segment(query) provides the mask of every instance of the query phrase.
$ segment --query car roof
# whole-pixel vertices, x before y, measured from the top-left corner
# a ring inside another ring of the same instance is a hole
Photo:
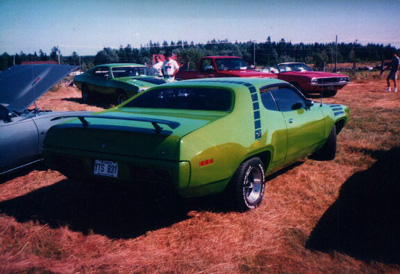
[[[30,106],[47,91],[71,72],[77,69],[77,66],[49,64],[34,64],[32,65],[15,65],[1,72],[0,73],[0,104],[1,104],[11,110],[18,112],[22,112]]]
[[[306,64],[303,62],[284,62],[282,63],[277,64],[280,65],[284,65],[299,64]]]
[[[205,56],[204,58],[220,59],[242,59],[241,57],[235,56]]]
[[[209,85],[213,85],[223,87],[234,87],[239,85],[241,86],[245,86],[249,87],[253,86],[258,88],[269,85],[280,84],[289,84],[282,80],[277,79],[273,78],[260,78],[256,77],[252,78],[236,77],[229,78],[223,77],[225,78],[210,78],[198,79],[179,81],[161,85],[156,88],[168,87],[201,86]]]
[[[145,65],[144,64],[130,63],[112,63],[108,64],[104,64],[98,65],[95,67],[100,67],[104,66],[111,67],[128,67],[126,66],[133,67],[145,67]]]

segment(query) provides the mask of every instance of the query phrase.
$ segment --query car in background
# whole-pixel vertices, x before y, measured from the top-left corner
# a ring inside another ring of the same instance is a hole
[[[116,104],[119,104],[136,94],[149,88],[150,87],[165,83],[164,79],[159,77],[157,71],[144,65],[131,63],[116,63],[114,64],[105,64],[96,66],[81,74],[74,77],[74,83],[82,92],[82,98],[84,102],[89,102],[94,99],[99,95],[104,95],[114,100]]]
[[[179,81],[158,86],[139,94],[113,109],[91,115],[83,115],[74,120],[52,127],[47,134],[44,144],[45,161],[50,168],[57,170],[70,178],[80,180],[103,180],[140,186],[152,186],[167,185],[174,188],[184,197],[193,197],[214,194],[225,191],[237,210],[244,211],[258,207],[264,196],[266,176],[302,158],[312,154],[322,160],[334,159],[336,151],[336,136],[349,120],[349,109],[343,105],[317,104],[305,98],[298,90],[288,83],[277,79],[259,78],[211,78],[195,80]]]
[[[250,77],[265,78],[277,78],[276,74],[269,72],[262,72],[255,69],[254,66],[249,66],[242,58],[235,56],[207,56],[201,58],[196,70],[186,70],[181,69],[175,76],[177,80],[199,79],[204,78],[210,78],[233,77],[241,77],[246,78]]]
[[[300,62],[287,62],[285,63],[281,63],[277,65],[279,71],[278,75],[278,79],[286,81],[292,84],[304,94],[306,95],[318,93],[316,94],[321,94],[321,96],[332,97],[336,95],[338,90],[346,86],[349,82],[349,78],[347,75],[317,71],[315,71],[311,68],[305,64]]]
[[[38,65],[17,65],[0,72],[0,176],[15,170],[43,160],[42,153],[43,140],[49,127],[66,120],[54,118],[65,115],[77,115],[88,114],[91,112],[59,112],[45,111],[41,110],[36,106],[35,101],[63,78],[78,67],[73,66],[48,64],[40,64]]]

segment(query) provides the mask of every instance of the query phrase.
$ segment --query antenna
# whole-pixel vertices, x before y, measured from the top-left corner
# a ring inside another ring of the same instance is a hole
[[[323,101],[323,89],[324,91],[323,87],[322,87],[321,91],[320,94],[321,92],[320,103],[320,107],[322,107]],[[324,80],[322,77],[322,85],[323,85]]]

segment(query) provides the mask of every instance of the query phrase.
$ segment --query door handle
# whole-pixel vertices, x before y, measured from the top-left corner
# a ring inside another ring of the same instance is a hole
[[[294,119],[293,121],[293,118],[290,118],[289,121],[289,123],[293,123]]]

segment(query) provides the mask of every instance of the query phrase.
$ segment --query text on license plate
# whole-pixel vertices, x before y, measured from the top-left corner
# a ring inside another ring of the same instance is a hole
[[[94,174],[97,175],[111,177],[117,178],[118,176],[118,164],[117,162],[102,160],[95,160],[94,165]]]

